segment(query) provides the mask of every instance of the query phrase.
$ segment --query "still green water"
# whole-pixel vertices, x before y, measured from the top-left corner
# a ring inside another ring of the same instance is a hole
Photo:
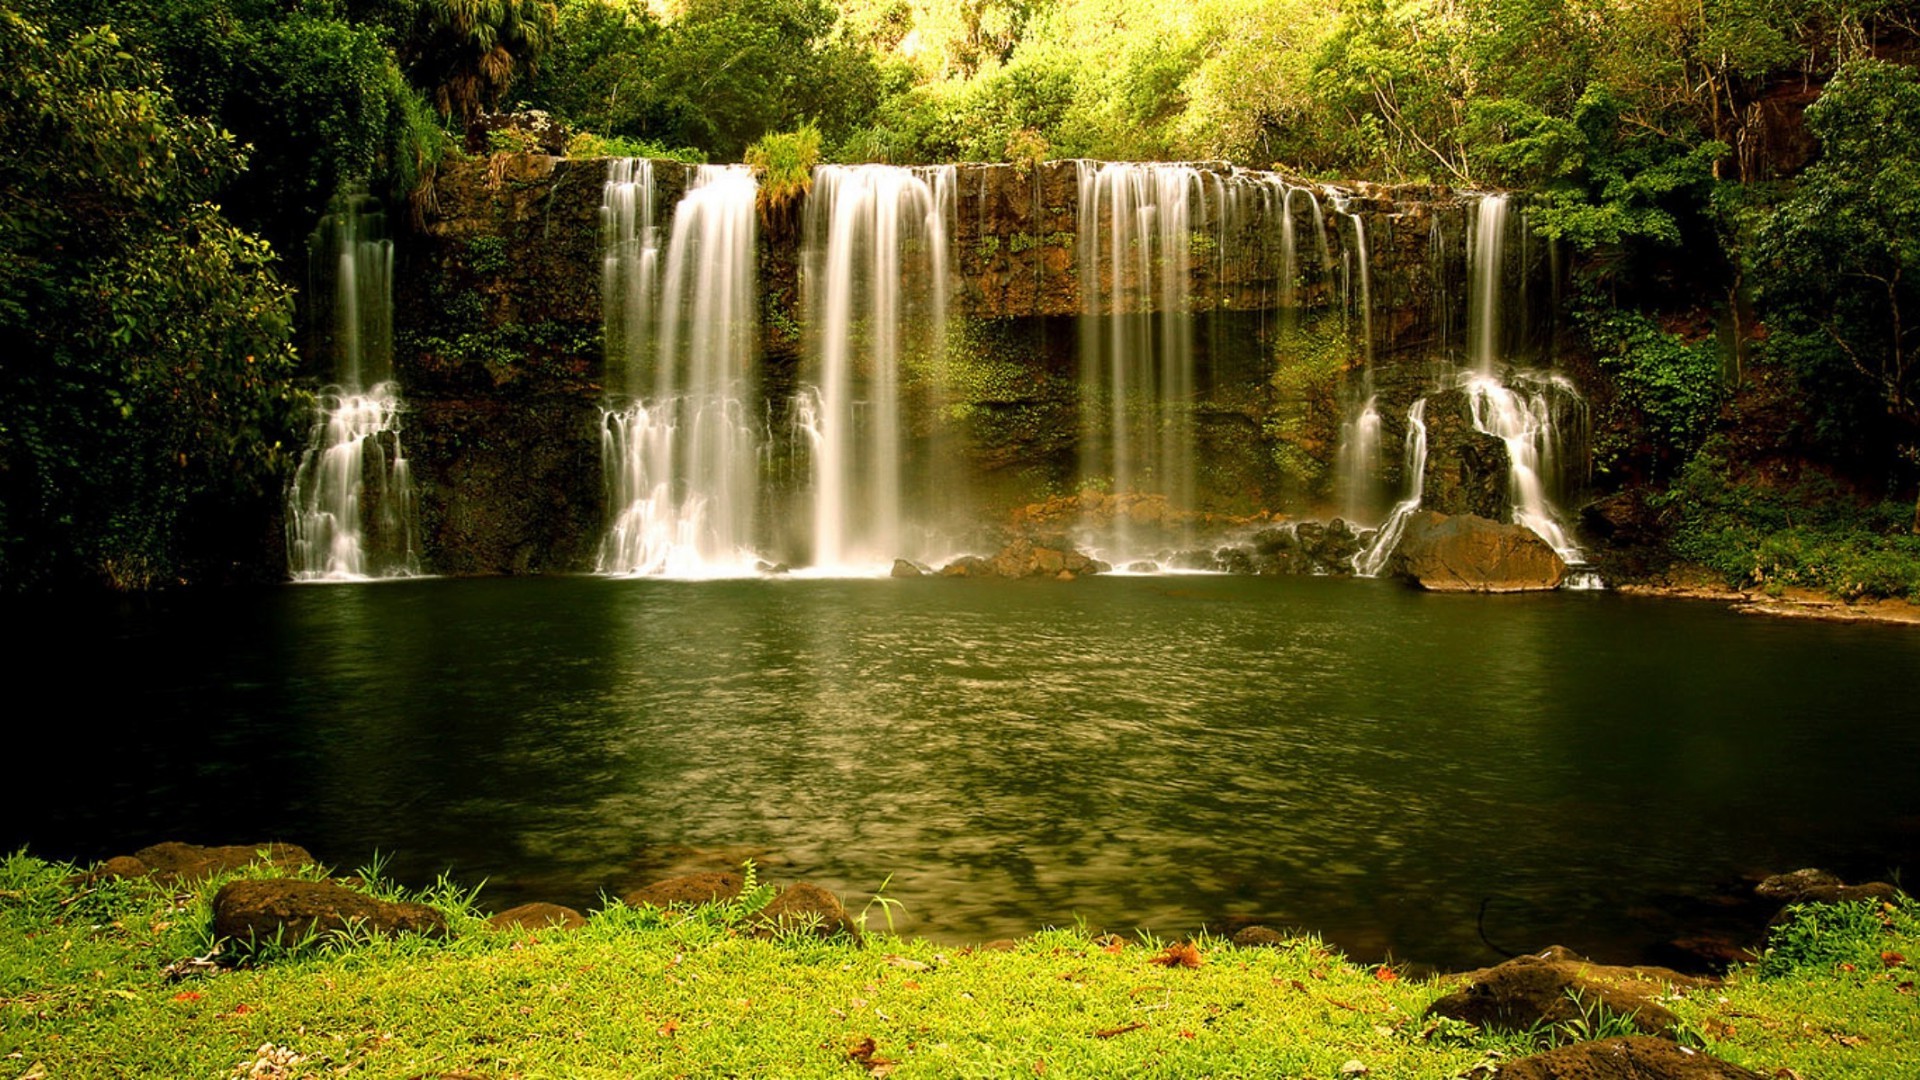
[[[1515,950],[1557,942],[1622,959],[1683,929],[1674,914],[1740,874],[1817,864],[1868,877],[1920,866],[1920,631],[1739,617],[1712,605],[1575,594],[1495,598],[1440,596],[1364,581],[1183,576],[1026,583],[935,580],[690,582],[564,578],[299,587],[44,617],[27,665],[80,651],[98,676],[62,691],[63,709],[22,736],[60,762],[80,743],[80,780],[53,768],[31,779],[10,839],[45,854],[94,858],[169,837],[228,842],[284,837],[348,867],[379,849],[416,882],[449,867],[497,906],[533,897],[586,905],[667,872],[756,857],[768,878],[819,881],[859,904],[890,876],[900,930],[969,942],[1073,923],[1170,935],[1246,917],[1315,928],[1351,951],[1459,967],[1495,959],[1475,928],[1483,899],[1488,936]]]

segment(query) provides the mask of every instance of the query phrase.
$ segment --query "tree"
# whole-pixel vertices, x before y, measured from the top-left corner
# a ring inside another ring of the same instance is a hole
[[[1831,433],[1851,441],[1886,430],[1913,464],[1920,464],[1920,305],[1920,163],[1913,151],[1920,143],[1920,70],[1868,58],[1845,64],[1807,113],[1807,127],[1820,140],[1820,155],[1763,227],[1756,259],[1764,313],[1778,330],[1768,349],[1792,365],[1818,394]],[[1916,503],[1914,527],[1920,532],[1920,502]]]
[[[10,195],[0,206],[0,480],[0,581],[12,587],[86,579],[137,588],[220,573],[235,550],[259,546],[244,524],[278,501],[297,396],[291,389],[291,294],[273,275],[271,248],[225,221],[209,198],[244,165],[231,134],[178,111],[155,66],[128,53],[112,30],[92,30],[59,42],[0,2],[0,184]]]
[[[414,82],[428,88],[443,115],[457,115],[466,127],[481,110],[497,108],[511,89],[515,77],[533,69],[552,44],[558,9],[551,0],[419,0],[414,31],[401,47]]]

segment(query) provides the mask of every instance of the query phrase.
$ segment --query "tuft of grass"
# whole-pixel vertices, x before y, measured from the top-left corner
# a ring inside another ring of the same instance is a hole
[[[750,145],[744,154],[744,162],[753,169],[758,179],[758,203],[761,216],[771,229],[775,221],[785,219],[811,189],[813,168],[821,161],[822,137],[817,127],[810,122],[791,132],[766,134]]]

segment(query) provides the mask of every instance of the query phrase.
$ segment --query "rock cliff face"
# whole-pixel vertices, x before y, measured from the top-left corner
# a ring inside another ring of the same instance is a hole
[[[445,166],[423,224],[397,242],[395,365],[408,407],[403,438],[418,483],[427,569],[453,575],[589,569],[607,516],[599,456],[606,376],[601,313],[600,209],[607,161],[498,154]],[[1342,420],[1370,395],[1377,398],[1383,448],[1374,478],[1383,493],[1403,489],[1399,451],[1409,402],[1430,389],[1435,361],[1463,350],[1467,202],[1443,189],[1352,187],[1338,193],[1297,184],[1291,204],[1299,277],[1296,290],[1280,289],[1279,179],[1263,194],[1220,166],[1197,166],[1204,213],[1194,214],[1189,291],[1199,394],[1192,416],[1200,513],[1328,515],[1336,508],[1333,464]],[[1077,318],[1086,306],[1080,264],[1079,164],[1059,161],[1036,166],[970,165],[955,168],[946,398],[922,423],[949,427],[981,513],[992,516],[1078,488],[1076,453],[1084,421],[1077,404]],[[772,398],[806,379],[799,229],[763,222],[760,238],[762,386]],[[1468,432],[1447,442],[1462,465],[1461,483],[1441,485],[1445,509],[1505,518],[1504,489],[1482,483],[1505,468],[1498,446]],[[656,217],[666,230],[692,172],[675,163],[656,162]],[[1527,257],[1544,267],[1544,246]],[[1534,337],[1551,332],[1536,316]]]

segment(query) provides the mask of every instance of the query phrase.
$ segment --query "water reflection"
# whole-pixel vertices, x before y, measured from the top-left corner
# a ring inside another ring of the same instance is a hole
[[[1629,954],[1649,931],[1629,911],[1655,892],[1699,892],[1725,874],[1814,863],[1870,875],[1915,864],[1920,800],[1897,763],[1920,758],[1920,727],[1904,683],[1920,661],[1920,641],[1908,631],[1745,620],[1705,607],[1598,596],[1440,598],[1368,581],[1134,578],[1047,584],[934,581],[434,581],[233,595],[112,612],[66,612],[38,647],[98,656],[121,677],[74,688],[70,708],[106,717],[88,798],[77,808],[49,774],[9,839],[58,855],[97,856],[165,837],[238,841],[275,833],[352,866],[378,847],[415,881],[450,866],[501,903],[532,897],[588,904],[664,871],[757,858],[778,878],[809,877],[861,899],[891,873],[908,930],[973,941],[1073,921],[1174,933],[1235,915],[1307,924],[1351,949],[1461,965],[1487,960],[1473,921],[1484,898],[1498,939]]]

